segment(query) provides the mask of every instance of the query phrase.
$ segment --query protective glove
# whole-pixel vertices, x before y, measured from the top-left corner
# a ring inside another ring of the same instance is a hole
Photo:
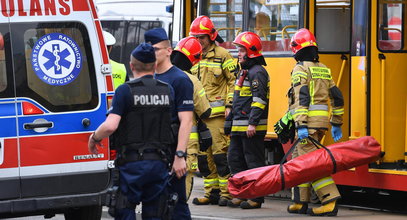
[[[279,142],[283,144],[287,143],[289,140],[293,141],[295,137],[295,129],[294,122],[290,113],[288,111],[274,126],[274,130],[278,137]]]
[[[304,127],[300,128],[299,127],[297,131],[298,137],[300,140],[307,138],[309,134],[308,132],[308,128]]]
[[[212,146],[212,137],[210,131],[202,120],[198,120],[197,129],[198,127],[199,150],[205,152],[208,148]]]
[[[277,135],[281,134],[284,131],[288,131],[289,129],[293,124],[293,119],[290,113],[288,111],[279,121],[278,120],[274,126],[274,130]]]
[[[332,126],[332,128],[331,133],[334,140],[336,142],[342,138],[342,131],[340,126]]]

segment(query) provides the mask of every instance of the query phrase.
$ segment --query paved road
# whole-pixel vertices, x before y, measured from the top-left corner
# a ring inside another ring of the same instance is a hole
[[[395,214],[373,210],[369,210],[352,207],[339,206],[339,212],[337,217],[315,217],[304,215],[288,214],[286,209],[290,202],[286,199],[282,198],[281,199],[275,198],[267,198],[261,209],[247,210],[243,210],[239,208],[220,207],[216,205],[197,206],[192,204],[192,198],[203,195],[203,183],[202,178],[195,178],[194,190],[193,191],[189,202],[193,220],[255,220],[266,220],[270,219],[277,220],[299,220],[303,219],[312,220],[314,219],[319,220],[323,219],[338,220],[403,220],[407,220],[407,215]],[[35,217],[14,218],[11,220],[36,220],[45,219],[41,216],[33,216]],[[107,215],[107,209],[104,209],[102,220],[113,219]],[[58,215],[50,220],[62,220],[64,219],[63,215]]]

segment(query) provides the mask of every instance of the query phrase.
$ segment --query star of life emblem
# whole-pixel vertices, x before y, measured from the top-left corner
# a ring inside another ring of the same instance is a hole
[[[61,33],[51,33],[43,36],[37,41],[32,50],[31,57],[31,61],[32,67],[37,76],[44,82],[50,85],[57,86],[67,85],[75,80],[79,74],[82,66],[82,55],[78,44],[68,36]]]

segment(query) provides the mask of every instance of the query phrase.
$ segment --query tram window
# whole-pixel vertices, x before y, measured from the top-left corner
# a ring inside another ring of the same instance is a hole
[[[203,0],[202,3],[201,15],[205,15],[210,17],[213,22],[215,27],[218,31],[219,35],[222,37],[225,42],[219,45],[228,49],[236,49],[232,43],[235,38],[242,30],[242,18],[243,4],[243,0]]]
[[[316,3],[316,34],[316,38],[318,43],[318,47],[319,51],[324,52],[348,52],[350,49],[350,40],[351,14],[350,1],[334,1],[328,2],[325,0],[317,0]]]
[[[258,34],[262,40],[263,52],[268,52],[266,51],[282,53],[292,53],[289,47],[289,43],[292,36],[298,28],[299,20],[299,0],[279,1],[250,0],[249,11],[249,30]]]
[[[383,1],[379,1],[378,30],[378,47],[380,50],[391,51],[395,51],[402,50],[403,46],[403,41],[404,37],[403,26],[402,26],[404,18],[404,14],[403,12],[405,5],[404,3],[398,3],[394,1],[396,3],[388,3],[388,0],[385,4]]]

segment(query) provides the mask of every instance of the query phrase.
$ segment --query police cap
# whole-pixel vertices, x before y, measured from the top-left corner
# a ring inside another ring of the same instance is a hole
[[[145,32],[144,36],[146,44],[147,43],[149,43],[153,45],[165,40],[169,40],[166,31],[162,28],[155,28],[150,30],[146,32]]]
[[[142,43],[136,47],[132,52],[131,55],[136,59],[143,63],[152,63],[156,61],[155,52],[153,47],[152,46],[152,45],[146,43]]]

